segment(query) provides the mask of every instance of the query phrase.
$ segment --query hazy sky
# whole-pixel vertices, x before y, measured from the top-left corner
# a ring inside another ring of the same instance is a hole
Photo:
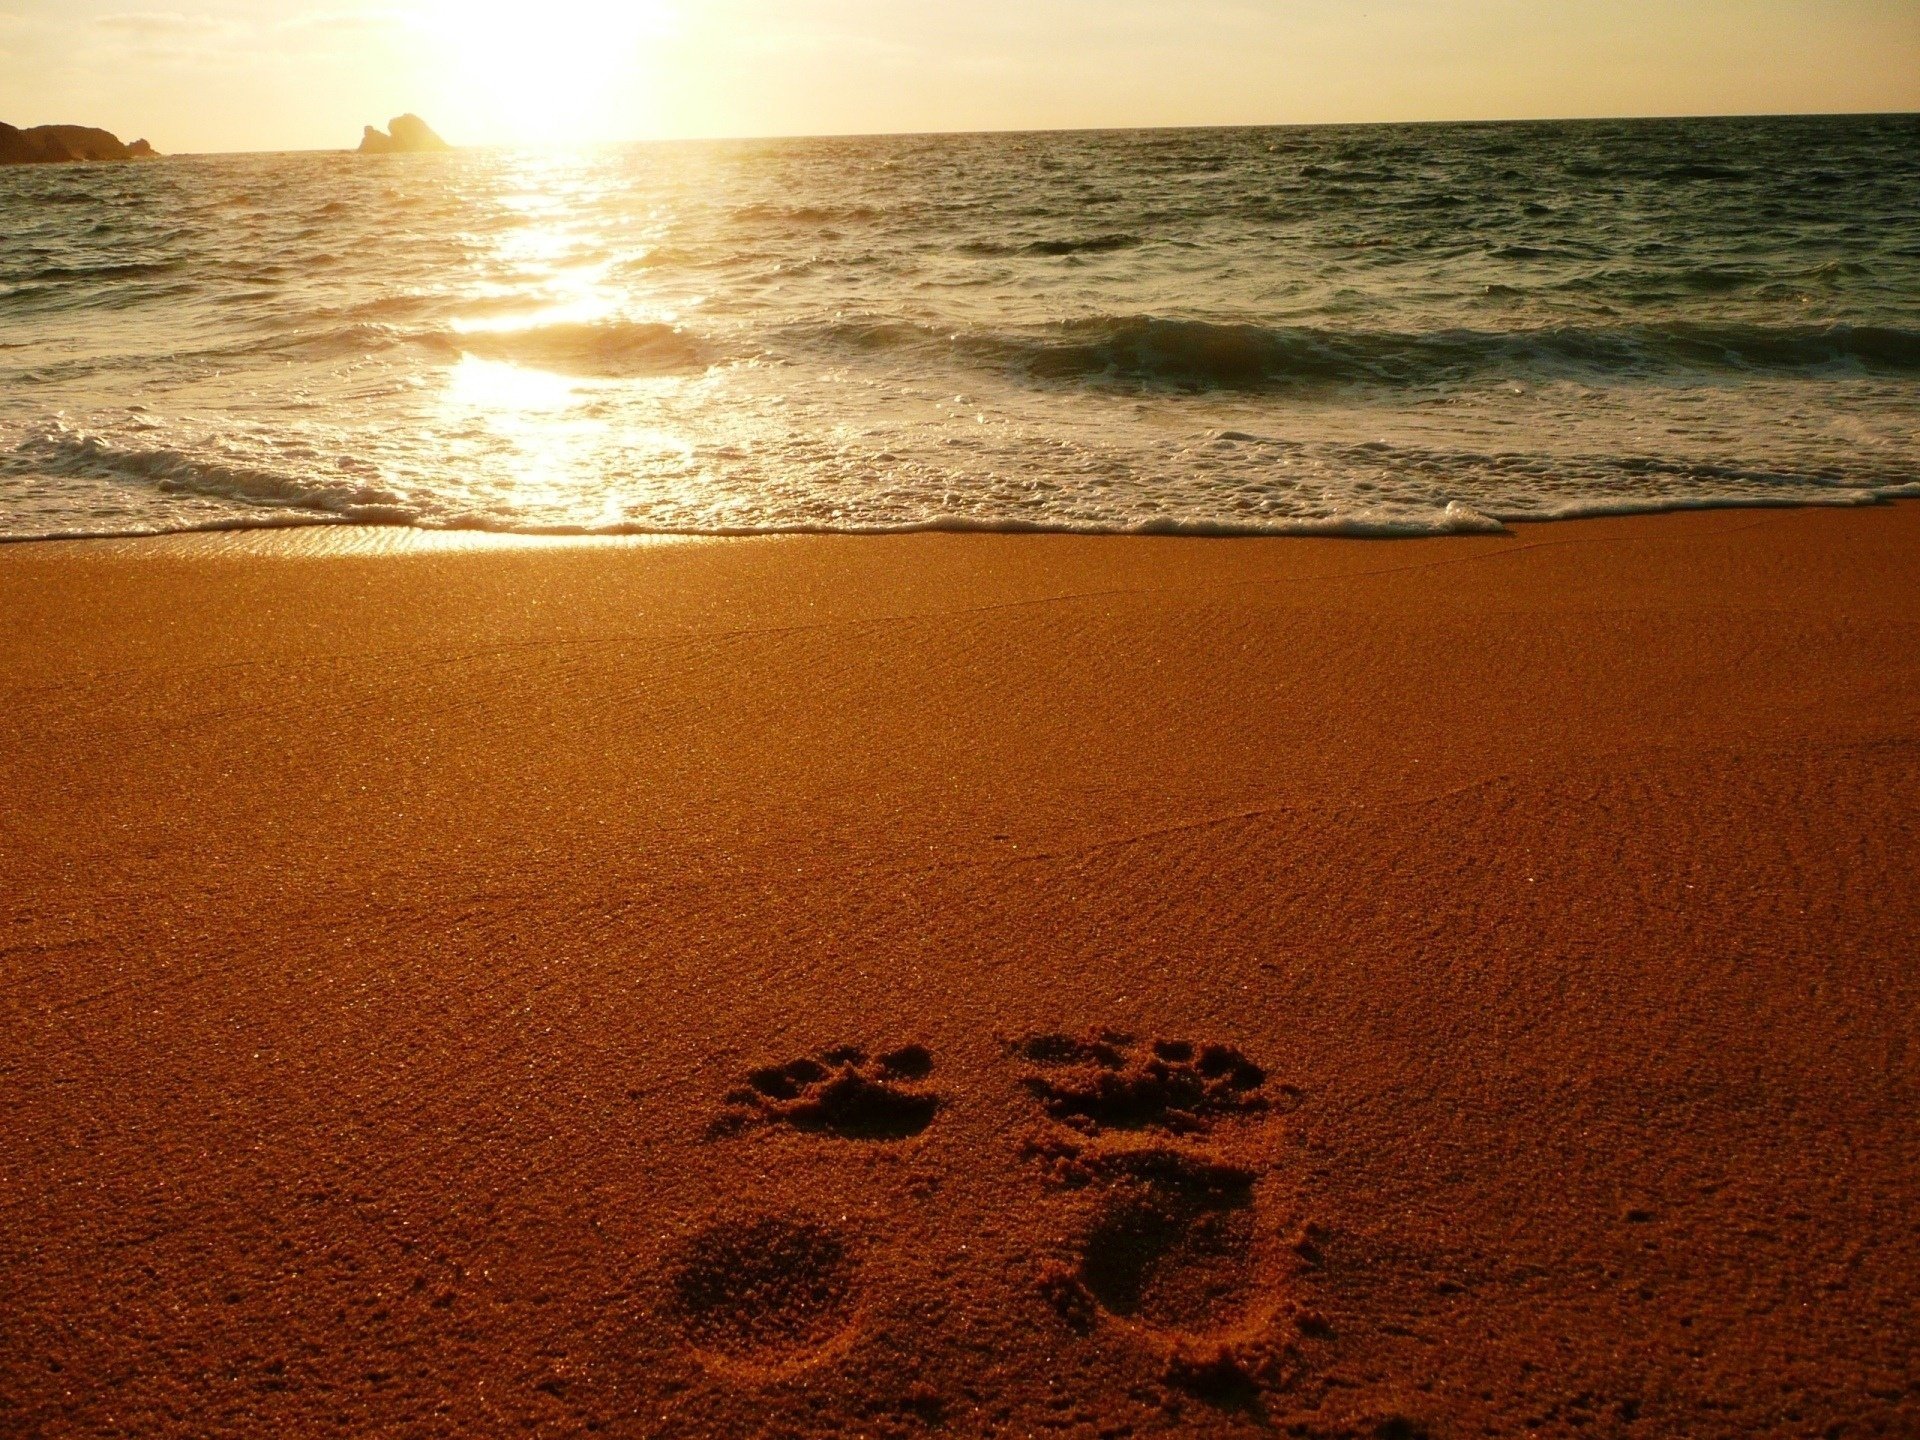
[[[597,138],[1042,127],[1920,109],[1920,0],[1115,0],[525,0],[224,0],[143,7],[142,0],[0,0],[0,118],[15,124],[92,122],[172,151],[351,146],[362,124],[416,109],[457,143],[541,138],[574,132]]]

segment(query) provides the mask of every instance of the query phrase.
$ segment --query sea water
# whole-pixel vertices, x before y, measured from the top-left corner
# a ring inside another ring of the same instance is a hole
[[[1046,529],[1125,532],[1407,534],[1497,528],[1501,521],[1704,505],[1861,502],[1920,492],[1920,118],[1856,117],[966,135],[664,144],[380,157],[340,153],[217,156],[0,171],[0,536],[106,535],[305,522],[567,533]]]

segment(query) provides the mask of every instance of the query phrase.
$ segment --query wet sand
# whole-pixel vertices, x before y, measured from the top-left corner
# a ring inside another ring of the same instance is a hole
[[[1890,1435],[1920,1432],[1920,978],[1920,505],[1857,511],[1736,511],[1526,526],[1511,536],[1389,542],[947,536],[565,545],[279,535],[0,547],[0,1431],[10,1435],[1254,1435]]]

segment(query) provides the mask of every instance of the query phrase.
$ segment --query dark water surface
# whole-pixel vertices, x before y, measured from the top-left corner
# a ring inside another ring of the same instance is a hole
[[[1860,117],[894,137],[383,157],[328,154],[178,158],[152,164],[0,170],[0,537],[322,521],[542,531],[731,531],[923,527],[1402,533],[1483,528],[1498,520],[1719,503],[1855,503],[1920,491],[1920,118]]]

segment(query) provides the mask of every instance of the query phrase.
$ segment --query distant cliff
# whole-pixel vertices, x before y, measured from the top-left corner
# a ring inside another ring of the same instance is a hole
[[[369,154],[409,153],[443,151],[453,148],[418,116],[409,113],[393,118],[386,133],[373,126],[366,126],[358,152]]]
[[[144,138],[125,145],[110,132],[97,128],[69,125],[49,125],[22,129],[0,122],[0,164],[95,162],[153,158],[157,154]]]

